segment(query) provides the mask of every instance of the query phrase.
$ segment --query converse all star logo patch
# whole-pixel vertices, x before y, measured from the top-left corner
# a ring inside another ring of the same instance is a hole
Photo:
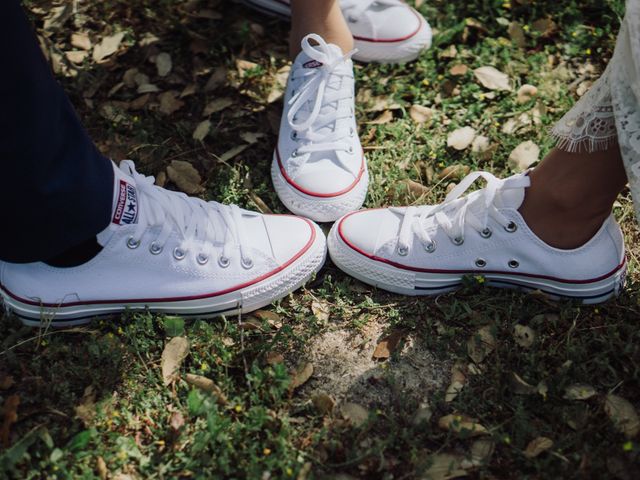
[[[310,60],[303,64],[303,67],[306,68],[310,68],[310,69],[322,67],[323,65],[323,63],[316,60]]]
[[[136,188],[132,185],[124,180],[120,180],[118,191],[118,197],[112,222],[116,224],[132,224],[137,222],[138,210],[138,200]]]

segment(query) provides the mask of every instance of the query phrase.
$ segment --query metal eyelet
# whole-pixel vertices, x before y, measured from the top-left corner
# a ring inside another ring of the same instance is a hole
[[[209,256],[203,253],[199,253],[196,257],[196,260],[199,265],[203,265],[207,264],[209,260]]]
[[[508,263],[508,265],[509,267],[514,269],[519,267],[519,262],[516,260],[510,260]]]
[[[354,153],[354,149],[353,146],[350,146],[348,150],[349,155],[350,154],[353,154]]]
[[[223,268],[227,268],[230,264],[230,259],[221,255],[220,255],[218,259],[218,264]]]
[[[295,141],[297,141],[298,137],[298,135],[296,131],[295,130],[291,132],[290,138]]]
[[[182,260],[185,258],[186,254],[185,250],[179,247],[176,247],[173,251],[173,255],[176,260]]]
[[[487,264],[488,263],[484,260],[485,259],[479,258],[475,260],[475,265],[480,268],[484,268]]]
[[[490,238],[492,235],[492,230],[488,227],[479,232],[481,237],[485,238]]]
[[[400,244],[397,248],[398,255],[405,256],[408,254],[409,250],[410,249],[406,246],[400,246]]]
[[[355,133],[354,129],[352,128],[350,128],[349,135],[349,137],[354,137]]]
[[[463,244],[464,242],[464,238],[462,237],[456,237],[452,239],[452,243],[457,246],[459,246]]]
[[[296,157],[298,156],[298,152],[297,149],[295,150],[291,153],[291,156],[295,158]]]
[[[431,253],[435,252],[436,248],[436,244],[435,241],[433,241],[431,242],[425,246],[425,248],[426,252]]]
[[[517,229],[518,228],[516,223],[512,221],[508,223],[508,225],[504,227],[505,231],[509,232],[507,233],[512,233],[516,231]]]
[[[253,267],[254,263],[252,259],[248,258],[242,258],[241,261],[241,265],[246,269],[250,269]]]
[[[159,254],[163,251],[163,247],[159,245],[155,242],[152,242],[149,247],[149,251],[154,255],[158,255]]]
[[[134,249],[138,248],[141,242],[139,241],[141,240],[136,240],[132,237],[129,237],[126,243],[128,248],[133,249]]]

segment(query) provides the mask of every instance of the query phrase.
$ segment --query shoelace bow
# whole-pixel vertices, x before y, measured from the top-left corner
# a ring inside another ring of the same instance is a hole
[[[462,244],[464,240],[464,228],[466,223],[485,237],[489,237],[492,233],[488,223],[490,217],[509,231],[514,231],[515,225],[501,213],[494,203],[497,192],[503,190],[528,187],[531,183],[528,176],[511,177],[503,180],[498,178],[487,172],[474,172],[466,177],[448,194],[443,203],[435,207],[408,207],[404,210],[391,208],[398,213],[405,213],[401,225],[397,247],[399,253],[406,254],[411,247],[413,233],[417,237],[425,249],[429,252],[435,250],[435,242],[431,235],[435,232],[434,227],[440,227],[455,244]],[[486,179],[486,187],[460,199],[460,197],[480,178]],[[477,205],[481,208],[473,209]],[[426,222],[429,218],[433,222]]]
[[[343,10],[355,21],[368,9],[374,4],[390,6],[404,6],[405,4],[399,0],[342,0],[340,4]]]
[[[341,101],[353,98],[353,89],[343,87],[343,78],[353,78],[353,73],[340,71],[340,67],[356,52],[355,50],[341,56],[336,56],[327,43],[319,36],[315,34],[309,34],[302,40],[302,48],[309,58],[323,64],[316,68],[307,68],[301,67],[292,72],[292,79],[296,78],[307,77],[307,79],[288,102],[291,107],[287,116],[288,123],[294,132],[295,140],[303,144],[295,150],[294,155],[316,152],[329,151],[350,151],[351,146],[345,139],[356,132],[339,129],[336,122],[340,119],[349,118],[354,114],[351,106],[340,105]],[[297,122],[299,114],[306,106],[310,112],[305,120]],[[325,127],[331,128],[331,133],[318,132]],[[318,45],[311,45],[311,41],[315,41]]]
[[[242,220],[242,212],[237,205],[225,205],[215,202],[206,202],[198,198],[190,197],[183,193],[173,192],[156,186],[154,177],[142,175],[136,171],[134,163],[128,160],[121,162],[120,168],[135,179],[139,200],[139,207],[143,213],[130,240],[133,245],[138,245],[142,237],[149,227],[161,227],[160,232],[150,246],[152,253],[157,254],[161,252],[173,231],[177,231],[182,238],[182,242],[174,251],[174,256],[178,259],[184,258],[188,251],[193,250],[197,252],[197,261],[202,264],[206,263],[213,252],[216,230],[224,229],[222,252],[218,260],[222,267],[228,267],[232,253],[231,249],[237,246],[240,251],[242,265],[246,268],[253,266],[253,261],[246,254],[245,238],[248,238]]]

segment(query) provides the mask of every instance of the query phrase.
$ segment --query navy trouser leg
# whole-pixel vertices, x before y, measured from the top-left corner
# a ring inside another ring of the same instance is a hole
[[[112,206],[113,172],[110,160],[100,154],[82,126],[68,98],[54,77],[39,48],[35,34],[22,9],[19,0],[2,0],[0,4],[0,156],[0,260],[12,262],[28,262],[48,259],[93,237],[109,225]]]

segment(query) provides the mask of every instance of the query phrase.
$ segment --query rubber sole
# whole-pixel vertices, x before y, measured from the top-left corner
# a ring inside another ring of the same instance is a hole
[[[320,228],[314,225],[316,237],[314,242],[303,255],[287,268],[255,284],[223,295],[191,300],[145,303],[93,303],[66,307],[62,304],[56,308],[35,306],[20,301],[8,291],[0,290],[6,310],[16,315],[25,325],[33,327],[49,326],[54,327],[67,327],[88,324],[94,318],[114,315],[129,311],[148,311],[154,313],[168,314],[196,318],[211,318],[223,315],[232,315],[250,312],[268,305],[302,286],[316,273],[321,269],[326,259],[326,239]]]
[[[332,222],[353,211],[360,209],[364,202],[368,188],[369,176],[366,167],[359,182],[350,190],[344,194],[333,197],[323,198],[304,194],[288,183],[281,173],[275,152],[271,169],[272,181],[277,194],[284,205],[294,214],[306,217],[317,222]]]
[[[624,287],[626,275],[626,262],[608,276],[589,283],[580,283],[562,282],[544,278],[506,273],[481,274],[475,271],[464,273],[439,273],[405,270],[370,258],[354,250],[343,241],[338,233],[339,223],[335,223],[328,236],[328,245],[330,257],[336,266],[349,275],[367,284],[395,293],[412,296],[434,296],[454,291],[461,287],[463,279],[466,275],[481,275],[489,286],[527,291],[541,291],[550,298],[556,300],[563,298],[576,300],[586,304],[598,304],[618,295]]]

